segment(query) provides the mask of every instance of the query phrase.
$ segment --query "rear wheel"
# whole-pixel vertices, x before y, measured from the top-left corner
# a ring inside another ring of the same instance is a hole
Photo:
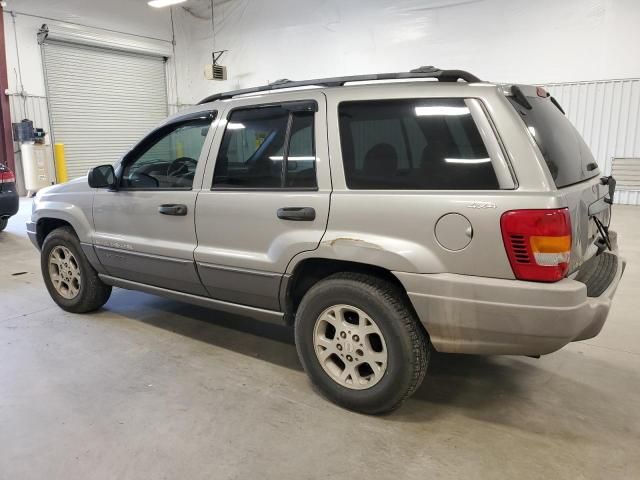
[[[303,299],[297,312],[295,328],[296,344],[301,362],[311,379],[326,396],[337,404],[352,410],[370,414],[384,413],[399,407],[420,385],[426,372],[429,357],[430,347],[427,337],[399,288],[387,281],[368,275],[352,273],[340,273],[323,280],[310,289]]]
[[[7,227],[9,218],[7,217],[5,218],[0,218],[0,231],[2,231]]]
[[[111,295],[111,286],[106,285],[102,282],[82,251],[78,238],[70,227],[62,227],[53,231],[46,237],[42,247],[41,258],[41,269],[46,286],[53,300],[64,310],[75,313],[84,313],[97,310],[105,304]]]

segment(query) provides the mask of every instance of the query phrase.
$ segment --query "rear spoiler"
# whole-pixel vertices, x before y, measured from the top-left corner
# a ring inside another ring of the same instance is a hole
[[[566,113],[557,100],[547,91],[542,86],[522,85],[510,85],[503,89],[504,94],[507,96],[512,96],[517,103],[528,110],[533,108],[527,97],[532,97],[549,98],[553,104],[564,116]]]

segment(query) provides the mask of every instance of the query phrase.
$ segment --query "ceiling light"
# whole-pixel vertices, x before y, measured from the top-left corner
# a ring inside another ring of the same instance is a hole
[[[471,164],[489,163],[492,160],[489,158],[445,158],[445,163]]]
[[[187,0],[150,0],[149,2],[148,0],[148,5],[152,7],[159,8],[173,5],[181,3],[183,3]]]
[[[240,123],[229,122],[227,125],[227,128],[232,130],[243,129],[245,128],[244,124]]]
[[[288,159],[290,161],[311,161],[316,159],[316,157],[312,156],[289,156]],[[281,161],[283,160],[283,156],[270,156],[269,159],[273,161]]]
[[[447,116],[453,116],[466,115],[470,113],[469,109],[466,107],[437,106],[436,106],[415,106],[415,112],[416,116],[438,116],[442,115]]]

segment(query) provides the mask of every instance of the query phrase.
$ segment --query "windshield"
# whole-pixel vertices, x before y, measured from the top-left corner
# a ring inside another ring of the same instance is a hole
[[[556,186],[560,188],[584,181],[595,176],[599,173],[595,160],[588,147],[575,128],[557,106],[551,101],[551,97],[544,98],[536,96],[527,96],[526,99],[533,108],[529,109],[522,105],[513,97],[508,97],[511,103],[520,115],[537,144],[545,160]]]

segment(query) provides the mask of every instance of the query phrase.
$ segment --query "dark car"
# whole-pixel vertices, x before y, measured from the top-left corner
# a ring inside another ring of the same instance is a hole
[[[11,170],[0,162],[0,232],[6,228],[9,218],[17,213],[19,206],[19,202],[15,184],[15,176]]]

